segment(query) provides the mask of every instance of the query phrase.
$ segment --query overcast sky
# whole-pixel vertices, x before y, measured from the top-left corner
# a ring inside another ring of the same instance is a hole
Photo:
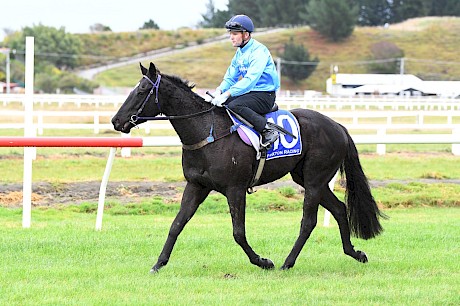
[[[0,9],[0,42],[4,37],[4,29],[19,30],[24,27],[41,24],[58,28],[65,27],[66,32],[77,33],[88,33],[90,26],[99,23],[110,27],[114,32],[135,31],[150,19],[154,20],[161,29],[176,29],[180,27],[192,27],[202,20],[201,15],[205,13],[209,0],[71,0],[22,0],[18,1],[10,0],[1,0]],[[228,0],[213,0],[217,9],[223,10],[227,8]]]

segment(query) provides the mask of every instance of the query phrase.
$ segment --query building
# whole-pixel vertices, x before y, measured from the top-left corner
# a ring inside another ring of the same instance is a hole
[[[17,93],[19,88],[18,89],[19,84],[15,83],[10,83],[9,85],[10,89],[10,93]],[[0,81],[0,94],[5,93],[7,93],[7,83],[3,82]]]
[[[425,96],[434,96],[455,98],[460,96],[460,81],[425,81],[413,75],[409,74],[341,74],[337,73],[332,75],[326,82],[327,92],[332,95],[346,96],[359,95],[390,95]]]

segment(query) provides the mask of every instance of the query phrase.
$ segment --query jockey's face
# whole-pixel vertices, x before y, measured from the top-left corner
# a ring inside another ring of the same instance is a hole
[[[246,32],[234,31],[229,31],[230,35],[230,39],[232,43],[233,47],[239,47],[243,45],[248,41],[250,37],[250,33]]]

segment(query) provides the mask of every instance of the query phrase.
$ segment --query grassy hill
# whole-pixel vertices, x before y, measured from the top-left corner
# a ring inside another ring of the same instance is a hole
[[[81,63],[82,66],[108,62],[112,59],[132,56],[150,51],[168,47],[183,46],[187,46],[193,44],[199,44],[207,39],[225,34],[225,31],[221,29],[200,29],[194,30],[187,28],[182,28],[175,31],[144,30],[140,30],[136,32],[110,32],[86,34],[76,34],[82,42],[82,48],[84,51],[84,56]]]
[[[294,84],[287,79],[283,77],[281,82],[283,89],[297,90],[312,90],[325,91],[325,81],[329,77],[331,65],[338,65],[341,73],[367,73],[368,65],[361,62],[371,59],[370,46],[380,41],[388,41],[395,44],[404,51],[406,59],[405,68],[406,73],[414,74],[426,80],[460,80],[460,62],[459,58],[460,38],[460,18],[452,17],[427,17],[409,20],[400,24],[392,25],[388,28],[376,27],[357,27],[351,37],[345,41],[340,43],[329,42],[307,27],[286,29],[274,34],[258,34],[256,39],[266,44],[270,49],[274,58],[282,55],[284,46],[292,36],[297,44],[303,44],[309,51],[312,56],[317,56],[321,62],[312,76],[308,79],[298,84]],[[191,51],[155,59],[154,62],[163,73],[178,75],[196,83],[199,88],[212,88],[218,85],[234,53],[234,49],[228,41],[210,46],[204,46],[198,51]],[[138,65],[130,65],[110,70],[97,75],[96,79],[101,85],[113,87],[132,87],[138,80],[140,76]]]

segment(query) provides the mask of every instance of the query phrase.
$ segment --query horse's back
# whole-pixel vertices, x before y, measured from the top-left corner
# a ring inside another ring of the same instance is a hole
[[[316,143],[316,141],[320,141],[323,145],[327,145],[333,143],[334,145],[347,144],[348,140],[346,129],[341,125],[332,119],[316,111],[307,109],[294,109],[290,111],[297,119],[299,123],[302,134],[302,136],[312,140],[312,144]]]
[[[304,155],[306,158],[318,163],[333,160],[336,162],[343,160],[346,155],[348,144],[348,133],[344,127],[332,119],[316,111],[307,109],[295,109],[291,111],[298,121],[300,126]]]

